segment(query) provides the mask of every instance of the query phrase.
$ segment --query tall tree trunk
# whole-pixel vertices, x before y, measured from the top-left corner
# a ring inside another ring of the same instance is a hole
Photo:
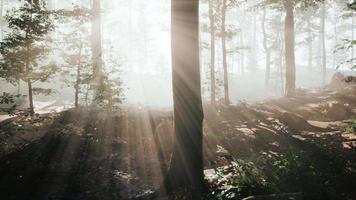
[[[17,82],[17,95],[20,95],[21,89],[21,79],[18,79]]]
[[[254,25],[253,40],[253,45],[254,43],[253,50],[253,66],[254,64],[253,68],[256,69],[257,69],[257,62],[256,55],[257,39],[257,25],[256,12],[254,15]]]
[[[308,66],[310,70],[313,66],[313,37],[311,23],[311,19],[309,19],[308,22],[308,49],[309,47],[308,52],[309,53],[308,60]]]
[[[34,111],[33,94],[33,90],[31,76],[32,71],[30,61],[30,47],[28,43],[26,46],[26,61],[25,63],[26,77],[27,75],[26,80],[28,88],[28,92],[29,108],[29,112],[32,117],[34,115]],[[31,6],[39,3],[38,0],[27,0],[27,1]],[[26,39],[28,39],[29,29],[30,28],[27,28],[26,33]],[[31,15],[31,21],[32,19],[32,13]]]
[[[211,83],[210,81],[211,84],[210,89],[211,87],[211,101],[212,105],[215,105],[216,103],[216,88],[215,67],[215,25],[215,18],[213,4],[212,0],[209,0],[209,14],[210,26],[210,30],[211,38],[210,36],[211,41],[210,56],[210,63]]]
[[[32,72],[30,65],[30,49],[28,45],[26,47],[26,61],[25,65],[26,73],[28,77],[26,79],[27,84],[28,88],[28,92],[29,108],[29,112],[32,117],[34,115],[34,111],[33,94],[32,82],[30,76],[30,75]]]
[[[355,29],[354,24],[354,19],[355,21],[354,16],[355,18],[354,13],[352,13],[351,18],[352,22],[351,20],[351,40],[354,41],[354,27]],[[351,50],[351,59],[354,61],[350,64],[352,64],[351,68],[352,67],[356,65],[355,61],[356,63],[356,61],[352,59],[355,59],[355,55],[354,51],[355,53],[354,49],[354,45],[352,45]]]
[[[286,0],[285,5],[286,12],[285,23],[285,50],[286,72],[286,94],[284,94],[288,97],[295,97],[296,79],[295,56],[295,43],[294,22],[294,10],[293,1],[291,0]]]
[[[93,0],[92,3],[92,33],[91,43],[92,41],[92,48],[91,46],[92,52],[92,58],[94,78],[95,89],[94,96],[94,100],[96,100],[99,94],[99,89],[102,84],[103,79],[102,58],[102,46],[101,19],[101,0]]]
[[[203,114],[201,94],[201,86],[199,64],[199,0],[172,0],[171,3],[172,55],[173,95],[174,103],[175,143],[170,167],[165,180],[165,187],[168,192],[181,187],[193,190],[193,199],[201,200],[201,191],[203,187],[203,164],[202,141],[202,128]]]
[[[3,19],[4,1],[5,0],[1,0],[0,5],[0,34],[1,34],[0,39],[2,42],[4,30]]]
[[[223,0],[223,2],[221,10],[221,34],[222,52],[223,67],[224,79],[224,96],[225,104],[228,105],[230,104],[229,93],[228,75],[227,58],[226,39],[226,29],[225,22],[226,16],[227,0]]]
[[[321,21],[321,28],[320,33],[321,31],[321,36],[322,42],[321,40],[322,52],[322,85],[325,85],[326,83],[326,54],[325,37],[325,22],[326,12],[325,3],[323,3],[322,6]]]
[[[271,59],[271,55],[270,48],[268,46],[268,40],[265,26],[266,16],[266,10],[264,10],[263,13],[262,23],[263,41],[263,47],[265,51],[266,55],[265,66],[266,66],[265,77],[265,85],[266,91],[269,91],[270,73],[271,69],[270,70]]]
[[[77,67],[76,79],[75,88],[75,108],[78,108],[79,106],[79,93],[81,80],[80,76],[81,78],[81,62],[82,50],[82,46],[80,46],[78,62]]]
[[[280,39],[280,52],[279,50],[280,55],[279,58],[280,56],[279,63],[280,73],[281,89],[281,94],[284,94],[285,93],[284,74],[284,59],[285,57],[283,55],[285,50],[284,47],[284,41],[283,34],[281,34],[279,35]]]
[[[240,41],[241,49],[240,54],[241,58],[240,62],[241,62],[240,64],[241,74],[244,74],[245,70],[245,65],[244,67],[245,62],[244,53],[245,53],[243,47],[244,49],[244,38],[243,31],[241,28],[240,35]]]
[[[80,79],[80,66],[77,66],[77,73],[76,77],[75,92],[75,108],[78,108],[79,106],[79,95]]]
[[[131,71],[132,69],[132,59],[133,55],[132,48],[133,44],[132,40],[133,36],[132,38],[133,33],[132,28],[132,12],[133,8],[132,3],[133,0],[129,0],[128,3],[129,10],[128,23],[128,40],[129,45],[128,50],[128,67]]]
[[[338,45],[337,44],[338,38],[337,21],[338,23],[337,18],[338,17],[337,14],[339,13],[336,13],[334,19],[335,17],[334,26],[334,46]],[[333,53],[333,68],[336,69],[337,69],[336,53],[337,52]]]

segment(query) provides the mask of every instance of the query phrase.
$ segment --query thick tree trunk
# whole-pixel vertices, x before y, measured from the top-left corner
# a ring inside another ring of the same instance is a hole
[[[322,43],[321,41],[322,59],[322,85],[325,85],[326,83],[326,54],[325,37],[325,20],[326,14],[325,3],[322,4],[321,22],[321,35]]]
[[[210,30],[211,38],[210,36],[211,42],[210,40],[211,45],[210,54],[210,63],[211,83],[210,81],[211,85],[210,87],[211,89],[211,101],[212,105],[215,105],[216,103],[216,88],[215,67],[215,18],[212,0],[209,0],[209,14],[210,26]]]
[[[92,36],[91,40],[92,44],[92,61],[93,65],[94,81],[95,86],[94,99],[95,100],[99,94],[99,87],[101,86],[103,79],[102,58],[102,46],[101,19],[101,0],[93,0],[92,3]]]
[[[226,31],[225,22],[226,16],[227,0],[223,0],[223,4],[221,10],[221,34],[222,52],[223,65],[224,81],[224,96],[225,104],[228,105],[230,104],[229,93],[228,73],[227,60],[226,38]]]
[[[271,59],[271,55],[270,48],[268,46],[268,40],[265,26],[266,16],[266,10],[264,10],[263,13],[262,23],[263,41],[263,47],[265,51],[266,55],[265,66],[266,66],[265,77],[265,85],[266,91],[269,91],[270,73],[271,69],[270,70]]]
[[[285,5],[286,12],[285,23],[285,50],[286,72],[286,88],[285,88],[287,97],[295,97],[296,79],[295,56],[295,43],[294,22],[294,10],[293,1],[291,0],[286,0]]]
[[[202,128],[203,114],[201,94],[201,88],[199,62],[199,0],[172,0],[171,3],[172,18],[171,16],[172,32],[172,63],[174,111],[175,135],[175,141],[173,153],[169,170],[165,180],[165,189],[169,192],[175,189],[184,188],[192,190],[193,199],[200,199],[203,186],[203,164],[202,141]]]

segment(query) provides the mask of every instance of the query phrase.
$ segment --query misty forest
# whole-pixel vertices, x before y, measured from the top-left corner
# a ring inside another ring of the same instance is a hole
[[[0,0],[0,200],[317,200],[356,200],[356,0],[351,0]]]

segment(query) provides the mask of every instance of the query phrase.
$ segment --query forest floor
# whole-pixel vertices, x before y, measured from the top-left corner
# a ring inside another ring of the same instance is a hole
[[[279,98],[251,104],[244,102],[231,106],[205,106],[204,138],[205,172],[210,191],[206,199],[240,199],[253,195],[277,194],[273,198],[265,196],[255,196],[254,199],[287,199],[289,195],[297,199],[329,199],[352,200],[356,198],[356,85],[346,85],[337,89],[329,87],[317,90],[299,90],[296,98]],[[72,109],[60,113],[42,114],[32,118],[18,116],[0,121],[0,199],[12,200],[45,199],[83,200],[92,199],[104,200],[127,199],[135,199],[150,193],[159,187],[168,165],[172,144],[173,124],[171,111],[166,111],[129,107],[116,114],[109,114],[84,108],[76,110]],[[171,199],[185,199],[184,193],[177,195]]]

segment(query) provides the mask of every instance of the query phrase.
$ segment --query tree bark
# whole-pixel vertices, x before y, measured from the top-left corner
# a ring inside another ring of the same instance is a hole
[[[34,108],[33,97],[33,93],[32,82],[30,76],[32,72],[30,65],[30,50],[28,45],[27,44],[26,51],[26,64],[25,62],[26,76],[27,74],[26,81],[28,86],[28,90],[29,110],[30,115],[33,116],[34,114]]]
[[[171,0],[171,10],[172,62],[173,89],[174,111],[174,118],[175,140],[173,153],[169,170],[165,179],[164,185],[167,192],[171,191],[178,188],[186,188],[194,191],[192,199],[201,199],[201,192],[203,188],[203,182],[204,178],[203,173],[202,132],[203,110],[202,106],[201,89],[199,62],[199,0]]]
[[[210,26],[210,30],[211,38],[210,36],[211,41],[210,56],[210,62],[211,84],[210,89],[211,87],[211,104],[214,105],[216,104],[216,88],[215,67],[215,25],[215,18],[212,0],[209,0],[209,14]]]
[[[352,22],[351,20],[351,41],[354,41],[354,27],[355,29],[354,24],[354,13],[352,13],[351,18]],[[351,50],[351,59],[353,60],[351,64],[352,64],[351,68],[352,67],[356,65],[355,61],[356,63],[356,61],[352,59],[355,59],[354,46],[355,45],[352,45]]]
[[[32,116],[33,116],[35,112],[34,111],[33,94],[33,90],[31,76],[32,71],[31,67],[30,58],[30,46],[28,43],[26,46],[26,60],[25,64],[26,76],[27,76],[25,79],[27,83],[28,89],[29,110],[29,114]],[[36,5],[39,3],[38,0],[27,0],[30,5]],[[27,26],[26,35],[26,39],[28,39],[29,32],[29,25]],[[31,22],[32,20],[32,13],[31,15]]]
[[[311,19],[309,19],[308,22],[308,54],[309,52],[308,59],[308,66],[310,70],[313,66],[313,37],[311,23]]]
[[[265,26],[266,16],[266,10],[264,10],[263,13],[262,23],[263,41],[263,45],[266,55],[265,66],[266,64],[265,79],[265,87],[267,92],[269,90],[270,74],[271,68],[270,70],[271,59],[271,55],[270,48],[268,46],[268,40]]]
[[[223,65],[224,81],[224,96],[225,104],[228,105],[230,104],[229,93],[228,75],[227,62],[227,58],[226,39],[226,31],[225,22],[226,16],[227,0],[223,0],[223,2],[221,10],[221,34],[222,52]]]
[[[296,79],[295,56],[295,49],[294,16],[294,10],[293,1],[291,0],[286,0],[285,5],[286,12],[285,23],[285,50],[286,72],[286,88],[285,88],[287,97],[295,97]]]
[[[81,80],[80,76],[81,78],[81,62],[82,50],[82,46],[80,46],[79,53],[79,58],[77,66],[76,80],[75,87],[75,108],[78,108],[79,106],[79,93]]]
[[[338,18],[338,13],[336,13],[334,17],[335,18],[334,21],[335,19],[334,24],[334,46],[338,45],[337,44],[338,38],[338,31],[337,27],[338,23],[337,16]],[[333,53],[333,69],[337,69],[336,53],[337,52]]]
[[[240,43],[241,47],[240,54],[241,58],[240,62],[241,62],[240,64],[241,74],[244,74],[245,72],[245,61],[244,48],[243,50],[244,46],[244,37],[242,28],[241,27],[240,36]]]
[[[0,40],[4,39],[3,38],[4,29],[3,20],[3,16],[4,4],[4,0],[1,0],[0,5],[0,35],[1,33]]]
[[[326,12],[325,3],[322,4],[321,22],[321,37],[322,41],[321,45],[322,55],[322,85],[325,85],[326,83],[326,54],[325,37],[325,22]]]
[[[281,91],[282,93],[280,94],[284,94],[285,93],[284,74],[284,57],[283,55],[285,51],[284,46],[284,41],[283,34],[280,34],[280,49],[279,53],[280,57],[279,61],[280,75],[281,87]]]
[[[102,46],[101,19],[101,0],[93,0],[92,3],[92,41],[91,39],[92,45],[91,49],[92,51],[92,61],[93,65],[94,81],[95,86],[94,99],[95,100],[99,94],[99,88],[102,83],[103,79],[102,58]]]

